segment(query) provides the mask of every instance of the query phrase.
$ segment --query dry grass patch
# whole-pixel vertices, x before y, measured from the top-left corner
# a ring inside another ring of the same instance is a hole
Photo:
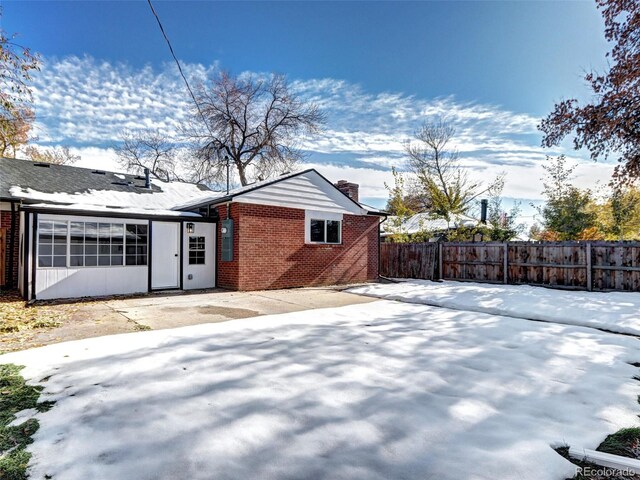
[[[52,308],[45,305],[27,305],[17,292],[9,291],[11,292],[0,292],[0,333],[11,333],[44,328],[52,328],[60,326],[62,321],[68,318],[72,310],[70,307],[64,308]]]

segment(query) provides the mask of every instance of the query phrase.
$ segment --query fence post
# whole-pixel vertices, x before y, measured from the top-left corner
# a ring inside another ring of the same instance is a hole
[[[503,270],[504,284],[508,284],[508,243],[505,242],[503,246]]]
[[[587,290],[591,292],[593,288],[592,279],[592,260],[591,243],[587,241],[586,246],[586,272]]]
[[[444,276],[443,273],[443,244],[440,240],[438,243],[438,257],[439,275],[438,275],[440,280],[443,280]]]

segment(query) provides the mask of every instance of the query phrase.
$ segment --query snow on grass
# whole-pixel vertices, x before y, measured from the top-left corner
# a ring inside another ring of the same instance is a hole
[[[520,285],[499,285],[448,281],[438,282],[414,279],[392,284],[373,284],[352,288],[349,292],[383,298],[443,307],[573,325],[578,325],[598,328],[620,333],[640,335],[640,293],[630,292],[600,292],[570,291]]]
[[[24,376],[45,386],[43,398],[57,402],[50,411],[36,415],[41,425],[32,446],[31,478],[78,479],[302,479],[466,479],[563,479],[573,475],[575,467],[549,447],[562,442],[593,449],[609,434],[623,427],[637,426],[639,383],[631,378],[639,371],[628,363],[640,361],[637,339],[589,329],[381,300],[373,303],[180,328],[82,340],[0,356],[0,362],[26,365]]]

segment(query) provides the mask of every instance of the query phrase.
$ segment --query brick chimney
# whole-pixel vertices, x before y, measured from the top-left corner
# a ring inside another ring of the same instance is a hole
[[[351,183],[345,180],[339,180],[335,185],[338,189],[354,201],[359,202],[359,184]]]

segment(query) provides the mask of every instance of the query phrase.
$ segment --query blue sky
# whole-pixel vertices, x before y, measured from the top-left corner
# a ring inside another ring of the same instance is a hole
[[[389,179],[390,165],[404,166],[402,143],[423,120],[446,114],[458,127],[457,143],[469,170],[481,180],[507,171],[506,196],[526,200],[540,198],[540,166],[545,154],[567,153],[585,165],[578,170],[582,184],[606,179],[612,166],[585,162],[586,154],[563,147],[548,152],[541,149],[536,124],[562,97],[585,95],[582,71],[605,66],[606,45],[600,16],[593,1],[511,2],[158,2],[154,3],[179,57],[195,82],[218,66],[234,73],[274,71],[287,74],[300,94],[318,101],[330,118],[324,135],[305,144],[310,154],[308,161],[332,178],[347,175],[361,184],[365,199],[380,206],[385,196],[383,182]],[[36,109],[40,144],[67,143],[81,149],[85,165],[114,157],[109,149],[123,127],[154,125],[171,132],[182,117],[187,98],[146,2],[4,2],[2,25],[7,32],[18,32],[22,43],[43,54],[44,66],[36,81]]]

